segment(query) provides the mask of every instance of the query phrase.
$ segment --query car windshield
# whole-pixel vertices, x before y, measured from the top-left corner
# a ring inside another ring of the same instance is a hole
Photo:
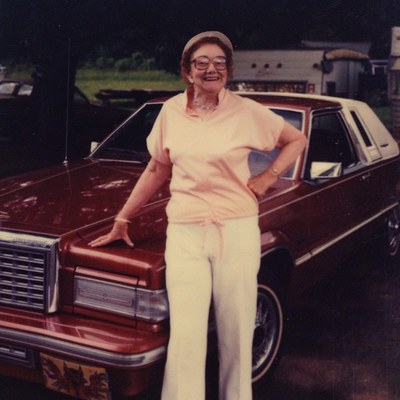
[[[92,158],[108,160],[115,160],[137,162],[149,162],[150,156],[147,150],[146,139],[152,128],[156,118],[162,108],[162,103],[150,103],[141,108],[134,114],[116,131],[98,147],[92,155]]]
[[[14,92],[16,85],[16,83],[12,82],[3,82],[1,83],[0,84],[0,93],[3,94],[11,94]]]
[[[139,163],[148,163],[150,156],[147,150],[146,139],[150,132],[157,116],[161,109],[163,103],[150,103],[145,105],[134,114],[116,131],[107,139],[92,153],[91,158],[106,160],[115,160]],[[252,175],[255,175],[265,170],[272,163],[279,153],[278,148],[268,153],[252,151],[249,156],[249,167]],[[302,131],[303,121],[303,114],[302,112],[285,109],[272,108],[273,111],[280,115],[287,121]],[[283,176],[288,178],[292,177],[294,172],[294,167]]]

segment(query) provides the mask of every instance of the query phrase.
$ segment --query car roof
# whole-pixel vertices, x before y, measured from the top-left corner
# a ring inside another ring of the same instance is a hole
[[[29,79],[12,79],[6,78],[8,79],[4,79],[0,80],[0,84],[7,83],[24,84],[33,84],[33,81]]]
[[[273,106],[288,106],[297,108],[314,110],[332,108],[339,108],[343,105],[338,99],[326,96],[322,96],[306,94],[279,92],[234,92],[242,96],[253,99],[261,103],[264,103]]]
[[[363,120],[369,133],[379,148],[383,158],[390,158],[399,154],[399,147],[386,127],[365,102],[351,99],[312,94],[305,94],[278,92],[243,92],[239,91],[234,92],[244,97],[252,99],[271,108],[285,108],[307,112],[314,112],[332,110],[332,111],[341,110],[344,114],[353,131],[360,136],[359,129],[351,114],[356,110],[360,119]],[[148,102],[150,103],[161,103],[167,100],[171,96],[160,99],[155,99]],[[369,157],[367,162],[374,162]],[[364,151],[368,152],[368,148]]]
[[[285,107],[296,108],[302,110],[313,110],[334,108],[337,109],[343,107],[344,105],[343,99],[325,96],[305,94],[301,94],[278,92],[243,92],[239,91],[234,93],[244,97],[249,98],[266,105],[274,107]],[[164,102],[170,98],[168,95],[167,97],[155,98],[148,101],[148,103],[157,103]]]

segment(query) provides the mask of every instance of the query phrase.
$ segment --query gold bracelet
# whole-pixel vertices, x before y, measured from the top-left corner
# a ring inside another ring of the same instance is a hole
[[[115,217],[114,221],[117,222],[123,222],[129,224],[132,222],[128,219],[120,217]]]
[[[275,176],[278,176],[276,177],[280,178],[280,173],[276,168],[272,167],[269,169]]]

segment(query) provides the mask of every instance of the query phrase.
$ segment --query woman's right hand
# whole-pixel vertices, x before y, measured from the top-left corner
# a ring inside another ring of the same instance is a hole
[[[99,237],[88,243],[90,247],[96,247],[103,246],[117,240],[123,240],[129,247],[133,247],[134,245],[128,234],[128,226],[129,220],[125,218],[127,215],[134,216],[139,211],[142,206],[148,202],[150,198],[154,195],[167,180],[171,176],[172,166],[168,164],[163,164],[152,158],[149,162],[145,170],[140,177],[133,189],[128,199],[117,216],[112,229],[108,234]]]
[[[128,234],[128,223],[120,221],[115,221],[112,230],[107,234],[101,236],[88,243],[90,247],[98,247],[106,245],[117,240],[123,240],[129,247],[133,247],[134,245]]]

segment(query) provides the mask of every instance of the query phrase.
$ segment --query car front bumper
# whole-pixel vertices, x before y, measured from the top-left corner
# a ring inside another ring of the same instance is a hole
[[[133,327],[117,326],[113,324],[101,323],[91,319],[69,315],[45,316],[29,312],[0,309],[0,374],[41,382],[45,381],[42,366],[40,360],[44,356],[76,364],[79,368],[90,367],[103,369],[107,373],[111,391],[117,392],[124,395],[133,395],[148,388],[161,378],[161,374],[165,357],[168,337],[166,332],[157,333],[141,331]]]

